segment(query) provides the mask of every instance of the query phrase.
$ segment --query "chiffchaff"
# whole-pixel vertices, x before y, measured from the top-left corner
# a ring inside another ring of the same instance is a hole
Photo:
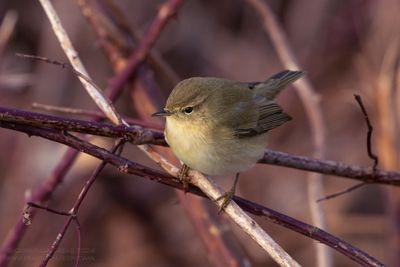
[[[301,71],[290,71],[286,70],[276,74],[263,82],[237,82],[219,78],[199,77],[189,78],[178,83],[169,96],[164,110],[153,114],[153,116],[166,116],[165,136],[167,142],[176,156],[187,166],[208,175],[219,175],[229,173],[239,173],[252,167],[264,154],[267,132],[292,119],[273,101],[277,94],[288,85],[305,74]],[[229,193],[231,198],[237,182],[237,174],[234,186]]]

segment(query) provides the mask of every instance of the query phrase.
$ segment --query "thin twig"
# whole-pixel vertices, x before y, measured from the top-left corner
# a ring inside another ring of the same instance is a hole
[[[367,184],[363,182],[359,183],[357,183],[357,184],[346,189],[338,192],[336,193],[331,194],[322,198],[318,199],[317,202],[320,202],[335,198],[342,195],[349,193]]]
[[[98,111],[92,110],[88,110],[76,108],[57,106],[51,105],[34,102],[31,105],[32,108],[51,112],[56,112],[66,114],[71,114],[75,115],[88,116],[95,117],[103,115],[105,114]]]
[[[77,251],[76,258],[75,267],[78,267],[79,265],[80,258],[81,252],[81,227],[77,216],[74,217],[74,218],[76,233],[77,231]]]
[[[78,219],[75,215],[68,212],[60,211],[47,207],[31,202],[28,202],[27,204],[28,206],[25,212],[26,212],[30,213],[28,209],[32,207],[37,209],[41,209],[54,214],[64,216],[70,217],[75,224],[75,228],[77,232],[77,245],[78,243],[77,249],[77,253],[76,257],[75,266],[76,267],[79,265],[80,256],[81,244],[81,237],[80,224]],[[59,242],[62,240],[57,240],[62,238],[66,231],[61,231],[59,234],[51,247],[52,249],[56,250],[56,248],[54,245],[56,241],[59,241]],[[63,226],[68,228],[70,223],[71,222],[68,222]]]
[[[296,88],[305,109],[311,127],[314,150],[313,155],[316,158],[325,158],[325,128],[319,98],[308,78],[305,77],[293,84]],[[273,13],[267,3],[261,0],[247,0],[255,8],[262,18],[265,31],[270,37],[276,51],[281,61],[285,68],[297,70],[301,69],[300,65],[290,44],[284,31]],[[308,174],[308,204],[310,208],[312,221],[319,227],[326,228],[325,216],[322,206],[317,204],[315,200],[321,197],[323,193],[322,175],[313,173]],[[333,259],[329,250],[319,244],[315,244],[317,253],[317,265],[320,266],[328,267],[333,265]]]
[[[110,99],[107,98],[102,91],[102,89],[97,85],[87,76],[79,71],[79,67],[74,68],[74,66],[67,63],[63,63],[56,60],[48,59],[50,58],[40,56],[17,53],[17,56],[34,60],[40,61],[62,67],[71,71],[81,80],[82,84],[90,93],[90,95],[94,101],[103,112],[113,123],[118,124],[123,124],[127,125],[121,118],[119,114],[116,111]]]
[[[373,127],[371,123],[370,122],[369,117],[360,95],[355,94],[354,96],[357,102],[358,103],[363,114],[368,128],[367,136],[366,140],[368,156],[374,161],[372,169],[373,173],[376,173],[378,164],[378,158],[372,151],[372,140],[371,142],[372,137]],[[344,194],[350,193],[351,192],[365,185],[367,183],[363,182],[358,184],[357,184],[339,192],[326,196],[317,200],[317,202],[319,202],[335,198]]]
[[[72,215],[68,212],[60,211],[50,208],[46,206],[43,206],[39,204],[29,201],[27,204],[29,208],[32,207],[37,209],[41,209],[54,214],[64,216],[70,216]]]
[[[56,112],[66,114],[80,115],[83,116],[98,117],[104,119],[108,118],[102,112],[94,110],[89,110],[76,108],[57,106],[45,104],[35,102],[30,105],[35,109],[42,110],[52,112]],[[124,116],[122,118],[131,125],[131,124],[136,125],[138,125],[142,127],[154,129],[159,130],[161,131],[162,129],[159,125],[151,122]]]
[[[29,135],[39,136],[56,142],[64,144],[95,157],[114,166],[120,171],[155,181],[182,190],[186,190],[191,193],[205,197],[204,193],[192,186],[185,188],[175,177],[128,160],[128,159],[118,156],[104,149],[74,137],[68,135],[64,135],[61,131],[56,131],[47,129],[43,129],[15,124],[11,124],[0,122],[0,126],[11,129],[27,133]],[[245,199],[236,196],[232,199],[248,212],[266,219],[272,222],[293,230],[299,233],[319,241],[342,253],[357,262],[365,266],[385,266],[377,260],[346,242],[318,228],[277,212]],[[169,163],[165,161],[161,156],[157,161],[161,164],[168,166]],[[175,173],[179,169],[173,166],[170,170]]]
[[[61,242],[64,237],[67,230],[72,221],[76,221],[77,213],[81,204],[94,182],[97,178],[101,171],[103,170],[107,163],[104,160],[94,171],[87,181],[85,185],[82,189],[71,210],[68,212],[69,216],[68,220],[66,221],[61,230],[58,234],[52,245],[50,250],[39,266],[41,267],[45,267],[54,255],[58,248]],[[125,141],[121,138],[112,149],[110,153],[114,154],[119,148],[119,147],[123,145]],[[78,235],[78,242],[80,239],[80,235]],[[64,214],[55,212],[58,214],[66,215]],[[80,253],[78,252],[78,258]]]
[[[360,95],[355,94],[354,97],[357,102],[358,103],[363,114],[368,128],[367,136],[366,140],[368,156],[372,159],[374,163],[372,168],[373,172],[376,172],[379,160],[377,155],[372,152],[372,140],[373,127],[370,121],[368,114],[364,105],[362,101],[362,99]]]
[[[54,32],[58,39],[58,40],[74,69],[85,77],[91,80],[86,70],[72,44],[66,32],[63,27],[57,14],[54,8],[49,0],[39,0],[50,22]],[[122,122],[111,101],[103,92],[95,87],[85,79],[82,77],[78,77],[86,90],[98,107],[102,110],[113,123],[117,124],[121,124]]]

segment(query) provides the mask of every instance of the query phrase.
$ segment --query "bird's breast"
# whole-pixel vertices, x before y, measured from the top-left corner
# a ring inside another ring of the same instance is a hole
[[[211,127],[213,125],[177,121],[176,119],[169,117],[166,122],[165,133],[166,139],[172,150],[177,157],[189,167],[209,175],[219,175],[229,173],[241,172],[250,168],[262,157],[265,144],[265,136],[261,136],[251,139],[242,139],[238,140],[231,135],[228,130],[218,129],[217,131]]]
[[[203,154],[206,149],[207,151],[208,144],[207,137],[206,126],[202,127],[198,124],[178,121],[173,118],[167,118],[165,133],[166,139],[171,148],[174,153],[181,161],[185,162],[189,160],[197,160],[193,158],[199,157],[200,152]]]

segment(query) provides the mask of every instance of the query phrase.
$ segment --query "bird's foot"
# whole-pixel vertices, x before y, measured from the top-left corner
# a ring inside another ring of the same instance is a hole
[[[231,189],[232,190],[230,190],[226,192],[222,195],[216,199],[216,202],[220,202],[218,201],[223,200],[222,203],[219,208],[218,213],[219,215],[222,211],[226,210],[225,209],[228,205],[232,199],[235,193],[235,191]]]
[[[239,173],[237,173],[235,179],[234,183],[230,190],[226,192],[216,199],[215,201],[218,202],[221,200],[223,200],[219,208],[218,214],[219,214],[227,207],[234,196],[235,195],[236,187],[239,177]]]
[[[186,164],[183,164],[180,169],[178,174],[178,178],[179,180],[182,184],[184,188],[184,191],[187,192],[190,182],[190,180],[188,178],[188,173],[190,169]]]

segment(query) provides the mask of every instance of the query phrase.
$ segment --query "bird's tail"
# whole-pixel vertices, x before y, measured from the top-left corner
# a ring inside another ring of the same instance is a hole
[[[256,85],[255,84],[255,88],[258,92],[260,94],[264,96],[269,100],[273,100],[286,86],[292,83],[303,76],[304,76],[305,72],[303,71],[296,71],[284,70],[272,76],[268,79],[267,80]]]

